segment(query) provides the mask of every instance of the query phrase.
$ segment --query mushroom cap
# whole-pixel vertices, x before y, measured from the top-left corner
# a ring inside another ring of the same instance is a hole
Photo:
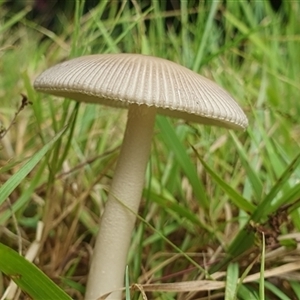
[[[79,57],[53,66],[38,76],[34,83],[34,88],[39,91],[58,96],[73,99],[77,101],[102,104],[114,107],[127,107],[131,104],[135,103],[140,105],[155,106],[158,113],[169,116],[184,119],[189,121],[235,129],[243,129],[247,127],[248,121],[243,111],[235,101],[226,91],[210,80],[178,64],[161,58],[136,54],[99,54]]]

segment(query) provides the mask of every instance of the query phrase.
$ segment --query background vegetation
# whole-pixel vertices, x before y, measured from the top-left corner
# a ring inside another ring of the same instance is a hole
[[[68,58],[93,53],[114,53],[125,52],[151,54],[175,61],[212,79],[229,91],[243,108],[249,118],[249,128],[244,132],[235,132],[158,117],[140,214],[135,230],[128,260],[129,272],[129,284],[140,283],[130,295],[136,299],[268,299],[300,299],[300,233],[300,129],[299,125],[300,105],[300,6],[299,1],[284,1],[278,11],[274,11],[268,1],[211,1],[204,2],[182,1],[178,10],[166,10],[162,0],[144,4],[133,1],[101,1],[93,7],[86,7],[84,1],[74,1],[74,7],[65,7],[53,13],[51,9],[35,16],[31,5],[20,7],[15,11],[4,1],[0,1],[0,184],[0,235],[2,243],[30,259],[73,299],[82,299],[91,254],[99,217],[103,210],[120,145],[126,117],[126,111],[92,105],[80,104],[36,93],[31,86],[34,78],[49,66]],[[9,273],[8,266],[14,267],[17,256],[3,256],[7,248],[2,248],[0,269],[15,280],[22,279]],[[0,291],[4,294],[10,279],[3,275],[0,279]]]

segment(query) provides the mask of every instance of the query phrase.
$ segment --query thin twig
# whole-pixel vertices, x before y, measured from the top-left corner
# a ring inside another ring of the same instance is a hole
[[[27,105],[32,104],[32,102],[28,100],[27,96],[21,93],[22,94],[20,94],[22,98],[21,103],[12,120],[9,125],[6,129],[4,128],[0,128],[0,140],[4,137],[13,125],[15,124],[17,117],[20,113]]]

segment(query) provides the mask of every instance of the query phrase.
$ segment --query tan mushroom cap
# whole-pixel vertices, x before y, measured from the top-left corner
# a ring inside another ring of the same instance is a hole
[[[51,94],[76,100],[81,102],[98,103],[115,107],[127,107],[132,103],[157,107],[157,112],[164,115],[184,119],[189,121],[220,126],[229,128],[242,129],[246,128],[248,124],[247,118],[242,110],[231,96],[223,89],[213,82],[182,66],[170,61],[161,58],[136,54],[101,54],[80,57],[59,64],[50,68],[44,72],[35,80],[34,85],[36,90]]]

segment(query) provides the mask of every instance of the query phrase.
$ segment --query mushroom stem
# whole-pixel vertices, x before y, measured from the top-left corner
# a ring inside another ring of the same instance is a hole
[[[92,300],[98,299],[102,295],[120,288],[124,287],[124,275],[131,238],[132,231],[135,223],[144,184],[144,178],[150,151],[156,112],[155,107],[151,107],[144,105],[130,104],[129,108],[127,124],[121,149],[110,191],[102,218],[100,223],[100,227],[96,241],[88,278],[85,300]],[[117,291],[112,293],[107,299],[121,299],[121,292]]]

